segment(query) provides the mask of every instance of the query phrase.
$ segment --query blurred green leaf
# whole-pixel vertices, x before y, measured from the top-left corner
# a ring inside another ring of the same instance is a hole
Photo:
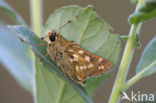
[[[69,20],[71,20],[71,23],[64,27],[60,30],[61,35],[62,35],[69,40],[73,41],[80,45],[84,48],[98,55],[106,58],[112,62],[113,62],[114,66],[114,70],[117,66],[117,63],[119,59],[120,47],[120,43],[119,36],[117,35],[113,35],[108,31],[113,29],[109,25],[99,18],[97,14],[94,12],[93,7],[90,6],[86,8],[81,8],[76,6],[72,6],[70,7],[65,7],[58,9],[53,13],[52,13],[48,19],[46,24],[42,31],[41,35],[44,36],[45,36],[47,31],[55,29],[58,30],[59,27],[63,25]],[[90,95],[92,95],[96,88],[100,86],[108,76],[109,76],[110,72],[106,74],[99,77],[93,77],[88,79],[85,88]]]
[[[152,74],[156,72],[156,37],[154,37],[153,40],[150,41],[150,42],[146,47],[142,55],[136,70],[136,73],[139,73],[140,72],[150,65],[153,64],[151,67],[151,69],[147,72],[145,72],[144,76],[147,76]]]
[[[0,0],[0,8],[4,10],[12,19],[14,19],[16,23],[22,25],[26,25],[26,24],[22,18],[7,2],[4,1],[6,0]]]
[[[17,79],[19,83],[27,89],[32,92],[32,84],[33,66],[33,62],[31,57],[29,57],[28,52],[28,47],[23,43],[11,32],[3,25],[0,25],[0,60],[9,72]]]
[[[66,81],[61,80],[64,79],[65,79],[64,74],[60,69],[61,68],[57,67],[55,63],[49,58],[47,58],[45,57],[46,53],[46,46],[40,46],[41,42],[42,43],[38,37],[31,31],[27,28],[23,26],[8,26],[10,29],[12,31],[23,41],[29,46],[30,46],[37,56],[42,59],[42,62],[40,62],[36,63],[36,77],[37,95],[37,99],[38,103],[43,103],[44,100],[44,103],[50,103],[47,101],[55,101],[54,103],[57,101],[62,101],[57,103],[64,103],[68,102],[69,103],[74,103],[72,102],[78,100],[78,103],[85,103],[83,99],[79,97],[81,96],[80,95],[89,103],[92,103],[92,101],[83,88],[79,85],[74,82],[69,78],[67,80],[72,84],[75,89],[73,89]],[[58,86],[60,86],[64,85],[62,90],[58,87],[56,89],[56,85],[57,87],[59,82],[61,84]],[[47,71],[43,69],[47,69],[49,71]],[[75,91],[76,89],[77,91],[77,92]],[[77,93],[81,94],[79,95]],[[61,79],[59,78],[63,78]],[[67,102],[63,102],[65,101]],[[70,86],[67,86],[68,85]],[[60,93],[61,92],[63,93]]]
[[[154,17],[156,17],[156,0],[146,0],[143,4],[137,11],[130,15],[129,20],[130,23],[132,24],[136,24],[140,22],[143,22],[150,19]]]

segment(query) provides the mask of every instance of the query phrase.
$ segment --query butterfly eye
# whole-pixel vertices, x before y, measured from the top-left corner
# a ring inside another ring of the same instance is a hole
[[[50,35],[49,39],[53,42],[56,40],[56,33],[52,33],[54,34]]]

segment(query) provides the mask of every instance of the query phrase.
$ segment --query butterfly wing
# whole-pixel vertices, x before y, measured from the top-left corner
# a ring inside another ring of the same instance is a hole
[[[72,55],[68,55],[65,53],[61,53],[64,55],[61,56],[59,62],[60,60],[59,65],[64,73],[66,74],[72,79],[76,82],[82,85],[86,84],[85,83],[86,76],[84,75],[78,74],[76,71],[74,63],[76,62],[71,63],[73,62],[69,62],[71,61],[67,59]]]
[[[101,57],[94,54],[88,51],[76,44],[72,42],[70,44],[65,47],[63,51],[62,62],[62,63],[66,64],[65,65],[64,69],[65,68],[69,70],[69,72],[67,72],[68,75],[74,79],[79,83],[79,81],[83,82],[85,81],[87,77],[91,76],[100,75],[108,71],[112,68],[113,64],[111,62],[104,58],[101,58]]]

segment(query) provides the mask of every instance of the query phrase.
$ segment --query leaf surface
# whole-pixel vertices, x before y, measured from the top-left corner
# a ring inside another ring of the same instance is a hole
[[[46,53],[46,47],[39,45],[42,43],[38,37],[30,30],[27,27],[23,26],[8,26],[12,32],[13,32],[24,42],[33,50],[38,58],[42,59],[42,63],[37,60],[35,60],[39,62],[36,62],[36,79],[37,95],[37,99],[38,103],[43,103],[43,100],[45,103],[49,103],[50,101],[54,101],[54,103],[61,103],[55,101],[62,101],[62,103],[70,103],[70,101],[71,99],[71,103],[74,103],[72,102],[78,100],[81,102],[79,103],[84,103],[87,101],[88,103],[92,103],[92,101],[91,99],[83,88],[79,85],[74,82],[69,78],[67,80],[72,84],[75,89],[74,90],[70,84],[66,81],[63,80],[66,78],[63,73],[60,69],[49,57],[47,58],[45,57]],[[60,90],[60,88],[56,88],[59,84],[58,85],[59,81],[61,86],[62,84],[64,85],[62,90],[61,91],[62,93],[58,93]],[[70,98],[73,96],[72,94],[77,95],[75,96],[79,99],[74,98]],[[84,99],[80,98],[80,94],[81,95]],[[62,94],[63,92],[65,97],[62,97],[63,94]],[[56,95],[57,93],[62,95],[57,95]],[[67,102],[66,99],[67,98],[69,99]],[[64,86],[66,87],[68,88],[64,88]],[[49,94],[53,94],[53,96],[51,95]],[[65,99],[65,101],[62,100]],[[85,98],[86,101],[84,101]],[[69,93],[66,92],[71,92]],[[46,97],[43,96],[48,96]],[[79,96],[78,94],[79,92]],[[66,86],[67,85],[69,86]],[[60,97],[62,98],[59,98]]]
[[[28,49],[29,49],[24,43],[20,43],[22,42],[11,32],[4,26],[6,25],[0,25],[0,60],[6,68],[18,81],[18,82],[28,90],[32,92],[32,86],[33,68],[33,63],[32,59],[28,53]]]
[[[102,57],[106,58],[112,62],[113,62],[114,66],[114,68],[116,68],[118,60],[119,60],[120,48],[120,43],[119,36],[110,33],[109,30],[112,30],[112,27],[99,18],[99,17],[93,9],[94,8],[90,6],[86,8],[80,8],[76,6],[73,6],[69,7],[65,7],[58,9],[53,13],[52,13],[48,19],[46,24],[42,31],[41,35],[44,36],[45,36],[47,31],[50,30],[54,30],[54,29],[58,31],[58,28],[65,24],[68,20],[71,20],[71,23],[62,28],[59,32],[66,38],[71,41],[73,41],[80,45],[84,48]],[[109,73],[106,74],[99,77],[93,77],[88,79],[85,88],[90,95],[92,95],[96,88],[97,88],[107,77],[108,79]]]
[[[156,37],[154,37],[149,43],[144,50],[140,60],[137,67],[136,72],[137,73],[138,73],[147,68],[147,67],[151,68],[146,72],[145,71],[144,76],[147,76],[152,74],[156,72]]]
[[[114,69],[116,68],[118,60],[119,60],[120,48],[120,43],[119,36],[110,33],[109,30],[112,30],[112,28],[102,20],[100,19],[93,9],[94,8],[90,6],[86,8],[82,8],[75,6],[71,6],[69,7],[64,7],[56,10],[55,12],[50,15],[46,24],[42,30],[41,35],[45,36],[47,31],[50,29],[51,30],[55,29],[56,30],[63,25],[69,20],[71,20],[71,23],[62,28],[59,32],[66,38],[75,42],[80,45],[84,48],[98,55],[108,59],[109,60],[114,63]],[[99,87],[110,74],[111,72],[108,73],[99,77],[93,77],[88,79],[87,82],[86,86],[84,88],[74,82],[70,79],[64,81],[65,78],[63,73],[60,68],[56,66],[55,62],[51,61],[50,57],[46,58],[45,56],[46,52],[46,47],[40,46],[34,46],[42,43],[37,37],[36,38],[34,33],[30,32],[30,30],[23,34],[23,31],[21,32],[22,29],[26,29],[26,28],[19,26],[13,26],[15,27],[10,27],[18,34],[19,38],[25,39],[23,40],[27,42],[27,43],[40,58],[43,59],[43,62],[37,62],[36,65],[36,79],[37,93],[37,97],[38,103],[51,103],[49,102],[56,103],[73,103],[73,101],[79,102],[81,103],[85,103],[85,101],[77,94],[79,93],[86,101],[90,103],[92,102],[88,94],[91,96],[98,86]],[[73,85],[74,89],[72,87],[67,81],[68,81]],[[50,71],[48,71],[44,69],[48,69]],[[87,94],[85,90],[86,88],[87,92],[88,92]],[[48,72],[51,71],[53,72]],[[65,99],[68,98],[70,99]]]

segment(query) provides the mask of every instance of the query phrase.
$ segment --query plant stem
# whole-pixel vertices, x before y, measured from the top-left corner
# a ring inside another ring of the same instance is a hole
[[[109,103],[118,103],[121,93],[122,88],[124,83],[127,76],[128,68],[129,70],[129,65],[131,61],[134,50],[135,44],[135,34],[137,27],[137,25],[132,25],[129,38],[128,39],[125,49],[123,57],[120,65],[118,74],[114,85],[112,93],[110,99]]]
[[[127,82],[124,87],[124,88],[128,89],[129,88],[140,79],[145,76],[143,75],[148,71],[155,65],[156,65],[156,61],[155,61],[143,69],[142,70],[142,71],[138,73],[133,77],[129,80]]]
[[[31,15],[31,22],[32,26],[31,27],[32,29],[35,33],[36,34],[39,36],[40,34],[40,32],[42,24],[42,0],[30,0]],[[36,83],[36,75],[35,71],[36,73],[36,69],[35,65],[37,61],[37,60],[33,54],[32,53],[33,57],[32,55],[34,62],[33,60],[34,63],[33,76],[32,80],[33,78],[33,91],[34,103],[37,103],[37,98]]]
[[[40,35],[40,33],[42,22],[42,0],[30,0],[31,10],[31,16],[32,30],[38,35]]]
[[[109,103],[118,103],[121,95],[122,94],[121,92],[123,88],[127,75],[127,74],[129,70],[129,66],[131,62],[133,54],[135,48],[136,42],[135,37],[140,33],[138,33],[141,27],[141,24],[132,24],[128,38],[128,40],[127,40],[124,52],[120,65],[117,77],[112,91],[111,96],[109,100]],[[144,1],[145,0],[139,0],[138,5],[137,3],[136,12],[140,6],[141,6]]]

